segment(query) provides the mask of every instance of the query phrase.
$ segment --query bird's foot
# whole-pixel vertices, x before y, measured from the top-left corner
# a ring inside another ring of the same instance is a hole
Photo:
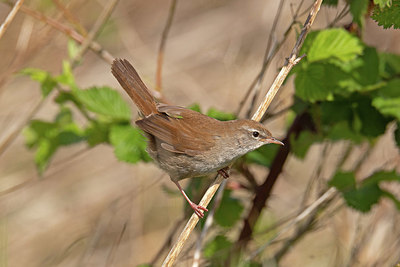
[[[208,210],[207,208],[203,207],[192,202],[190,204],[191,207],[199,218],[203,218],[204,217],[204,213],[201,211],[207,212]]]
[[[218,169],[218,173],[226,179],[229,178],[229,167],[224,167],[226,168],[223,168],[219,170]]]

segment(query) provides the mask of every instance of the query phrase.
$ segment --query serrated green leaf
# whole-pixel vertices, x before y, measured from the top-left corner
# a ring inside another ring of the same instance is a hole
[[[350,7],[350,11],[353,16],[353,20],[362,28],[364,27],[365,16],[367,12],[369,1],[370,0],[353,0],[349,2]]]
[[[114,148],[114,152],[116,156],[119,160],[131,163],[135,163],[141,160],[146,162],[152,160],[149,156],[146,151],[146,144],[145,139],[140,130],[129,125],[116,125],[111,127],[110,134],[110,142]]]
[[[225,190],[219,207],[215,214],[215,220],[220,226],[225,227],[230,227],[234,226],[236,222],[238,222],[242,213],[244,208],[243,206],[238,199],[232,197],[231,194],[231,190]]]
[[[333,100],[333,93],[348,94],[349,89],[341,88],[340,82],[350,78],[350,76],[344,72],[339,68],[331,64],[313,63],[309,64],[302,69],[298,71],[295,80],[296,91],[296,95],[302,99],[307,101],[314,102],[320,100]]]
[[[377,4],[374,8],[373,13],[371,17],[373,19],[377,22],[379,26],[383,26],[384,29],[391,28],[393,25],[394,30],[400,28],[400,0],[392,0],[392,3],[389,7],[388,5],[382,8],[380,8]]]
[[[269,145],[263,146],[253,151],[246,154],[245,157],[247,163],[254,163],[259,165],[264,166],[269,168],[280,146],[275,144],[271,144]]]
[[[356,186],[356,182],[355,178],[354,173],[350,172],[339,172],[335,174],[335,176],[327,183],[331,186],[332,186],[336,187],[339,191],[345,192],[354,190]]]
[[[374,99],[373,98],[372,105],[377,109],[384,115],[392,116],[396,118],[396,120],[400,121],[400,97],[389,99],[391,98],[386,98],[378,97]]]
[[[225,121],[232,120],[236,119],[235,115],[231,113],[227,113],[222,111],[220,111],[214,108],[210,108],[207,112],[207,116],[217,119],[221,121]]]
[[[332,58],[338,59],[344,62],[350,61],[355,58],[362,53],[363,48],[360,40],[343,29],[327,29],[329,30],[320,31],[316,37],[311,45],[309,50],[307,54],[307,59],[309,62],[313,62],[322,60]]]
[[[302,99],[312,102],[319,100],[326,100],[331,94],[326,86],[326,82],[324,79],[325,75],[325,71],[323,66],[319,64],[312,64],[306,67],[308,68],[303,69],[296,74],[295,83],[296,91],[296,95]]]
[[[40,83],[41,87],[42,96],[45,97],[56,87],[57,83],[50,73],[40,69],[28,68],[24,69],[20,72],[20,73],[24,75],[28,75],[31,79]]]
[[[221,235],[217,235],[212,241],[208,242],[204,248],[203,253],[204,257],[207,259],[211,259],[218,260],[217,262],[223,263],[226,258],[227,260],[232,243],[226,237]]]
[[[82,105],[89,110],[96,113],[107,116],[113,119],[120,120],[124,120],[129,121],[131,118],[131,112],[128,105],[122,98],[120,94],[116,91],[108,87],[93,87],[86,90],[77,90],[73,92],[73,93]]]

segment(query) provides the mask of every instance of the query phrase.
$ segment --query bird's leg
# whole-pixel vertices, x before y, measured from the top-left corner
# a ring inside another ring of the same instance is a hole
[[[196,204],[192,202],[181,187],[178,181],[173,181],[177,186],[179,190],[183,195],[189,204],[196,214],[198,216],[201,218],[205,217],[202,211],[206,212],[208,209],[199,205]]]
[[[225,167],[219,170],[218,169],[218,173],[226,179],[229,178],[229,167]]]

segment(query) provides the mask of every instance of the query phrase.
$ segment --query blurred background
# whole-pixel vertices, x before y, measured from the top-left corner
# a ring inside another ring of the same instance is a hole
[[[34,151],[27,149],[21,130],[31,118],[52,120],[58,110],[52,98],[42,101],[39,84],[17,73],[24,68],[41,68],[57,76],[62,70],[62,61],[68,58],[68,36],[21,8],[0,41],[0,266],[131,266],[154,261],[159,266],[167,251],[156,256],[171,232],[184,216],[185,203],[180,195],[167,192],[176,190],[168,176],[151,163],[130,164],[117,161],[111,146],[105,144],[89,148],[84,143],[58,149],[43,175],[39,175],[34,163]],[[198,103],[204,111],[213,106],[225,112],[236,112],[247,90],[261,68],[268,39],[279,1],[263,1],[204,0],[200,1],[178,1],[165,49],[162,77],[162,96],[172,103],[183,106]],[[367,266],[381,255],[392,259],[398,256],[400,215],[391,201],[383,200],[370,213],[364,214],[351,210],[338,202],[332,215],[292,247],[281,261],[280,266],[333,266],[337,263],[348,262],[357,247],[356,259],[350,265]],[[157,87],[155,81],[158,50],[170,7],[171,2],[162,0],[138,1],[119,1],[96,38],[102,49],[114,57],[126,58],[135,66],[145,83],[151,88]],[[274,189],[264,219],[278,221],[298,211],[308,180],[313,174],[321,146],[314,145],[303,160],[290,157]],[[24,6],[61,24],[90,31],[99,16],[109,5],[108,1],[38,1],[25,1]],[[136,109],[110,73],[110,63],[98,54],[88,50],[80,64],[73,69],[77,84],[83,88],[106,85],[117,89],[126,101],[130,102],[136,118]],[[357,174],[361,177],[369,173],[376,165],[387,164],[400,170],[400,157],[390,132],[381,138]],[[400,32],[393,30],[384,30],[367,18],[363,38],[365,42],[381,51],[400,54]],[[292,31],[268,67],[261,89],[264,94],[294,45],[296,32]],[[293,13],[298,1],[287,1],[272,38],[279,41],[291,22]],[[293,80],[290,76],[274,101],[268,112],[278,111],[293,101]],[[322,7],[313,28],[325,28],[337,14],[337,8]],[[285,114],[267,122],[269,129],[278,139],[284,136],[286,124]],[[178,266],[190,266],[193,252],[193,243],[198,234],[194,233],[182,253]],[[328,162],[341,160],[342,148],[340,143],[330,149]],[[349,168],[366,152],[361,144],[346,163]],[[4,21],[11,9],[7,1],[0,1],[0,21]],[[237,189],[235,195],[242,199],[245,209],[249,209],[251,196]],[[296,19],[303,24],[313,1],[304,1],[303,14]],[[258,179],[267,175],[264,168],[251,166]],[[343,17],[336,25],[343,26],[351,22],[352,18],[348,15]],[[328,165],[320,176],[329,178],[333,172]],[[250,105],[247,101],[244,110],[238,116],[243,118]],[[234,182],[241,179],[234,171],[230,179]],[[234,238],[240,230],[238,226],[229,234]]]

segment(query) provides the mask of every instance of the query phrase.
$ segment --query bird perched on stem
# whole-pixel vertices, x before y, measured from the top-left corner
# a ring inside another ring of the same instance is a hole
[[[192,202],[181,187],[179,181],[186,178],[196,177],[218,172],[227,179],[228,175],[225,168],[237,158],[266,144],[273,143],[284,145],[281,141],[274,138],[271,134],[261,123],[250,120],[243,120],[220,121],[189,109],[177,106],[168,105],[156,102],[134,68],[126,59],[115,59],[112,65],[112,73],[136,105],[140,111],[142,118],[136,121],[137,126],[145,132],[148,140],[147,151],[160,168],[167,172],[194,211],[200,218],[204,216],[203,212],[209,210]]]

